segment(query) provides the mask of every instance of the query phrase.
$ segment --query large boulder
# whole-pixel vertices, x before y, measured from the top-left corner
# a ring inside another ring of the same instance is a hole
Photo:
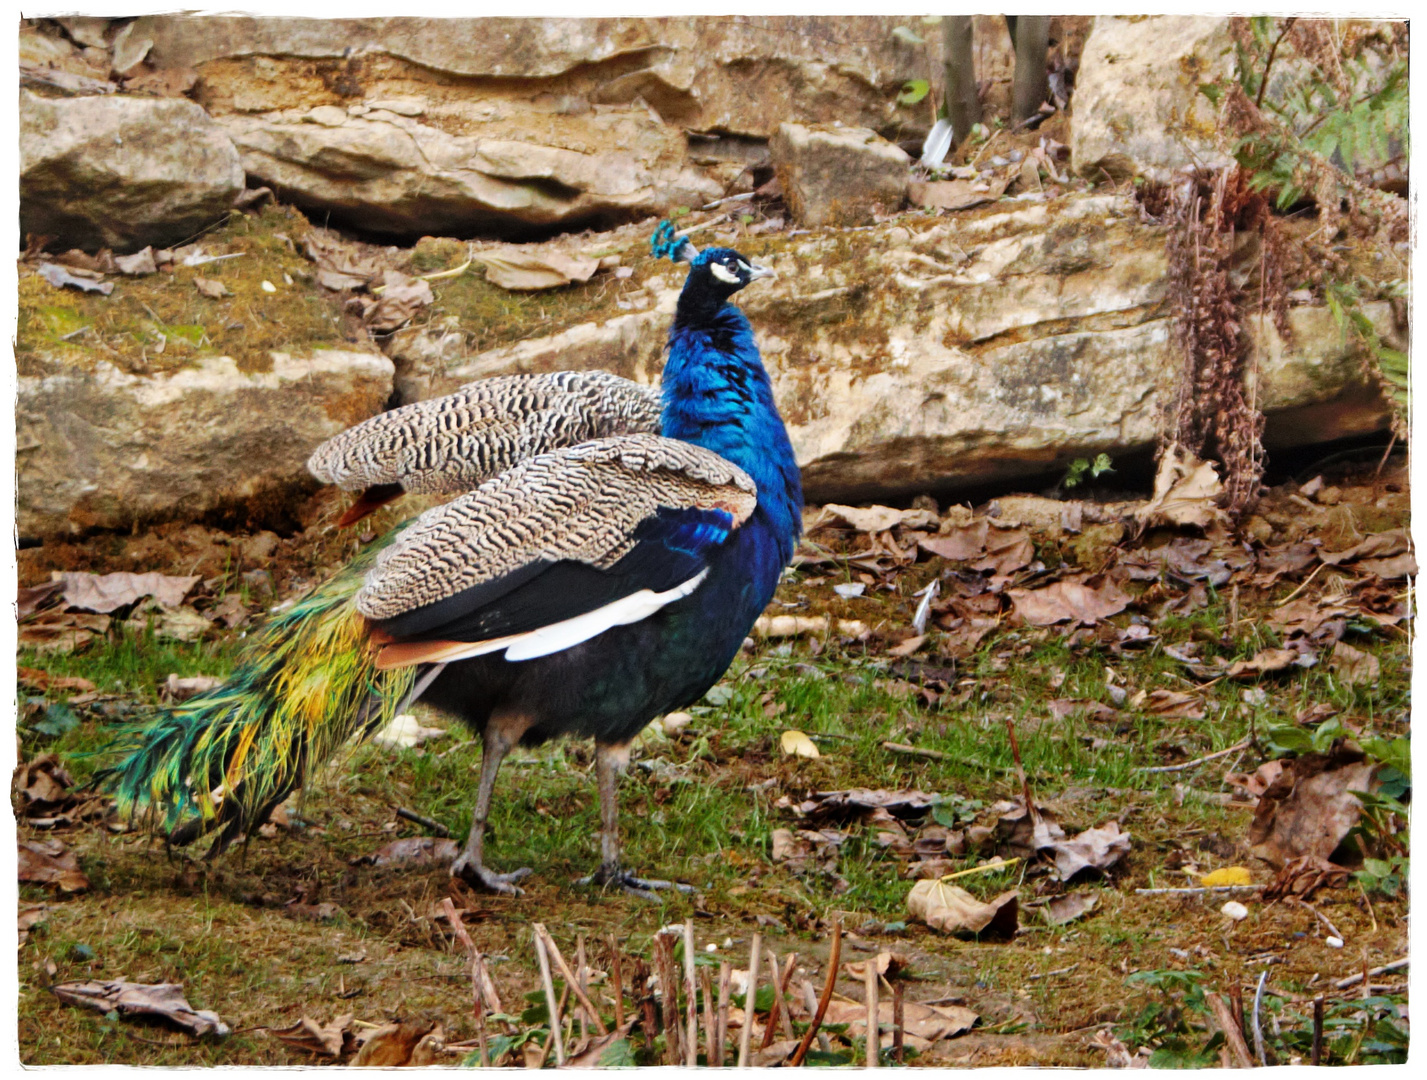
[[[413,237],[423,235],[506,235],[612,224],[666,211],[675,206],[699,205],[723,194],[723,187],[685,164],[683,135],[651,118],[647,109],[620,107],[563,116],[544,116],[514,105],[480,121],[473,106],[447,105],[439,120],[423,116],[425,106],[408,97],[349,109],[326,105],[307,110],[255,116],[231,113],[218,119],[239,150],[245,171],[309,213],[372,233]],[[481,134],[452,134],[440,125]]]
[[[17,529],[21,536],[43,537],[81,534],[93,529],[125,529],[144,521],[195,520],[217,512],[249,513],[260,518],[312,484],[304,464],[317,443],[382,410],[391,394],[393,367],[389,359],[373,353],[320,351],[303,358],[274,352],[269,370],[243,370],[229,357],[208,358],[176,372],[147,376],[130,375],[101,359],[89,369],[55,366],[49,373],[19,377],[16,406]]]
[[[104,245],[120,252],[180,242],[220,220],[244,188],[244,171],[232,142],[198,105],[188,100],[118,96],[92,96],[51,99],[20,91],[20,214],[22,234],[51,237],[60,247],[73,246],[93,250]]]
[[[907,153],[869,129],[784,123],[769,143],[770,155],[785,198],[795,219],[808,226],[840,225],[847,226],[869,224],[877,214],[898,211],[906,198],[911,160]]]
[[[1027,480],[1062,471],[1078,457],[1140,455],[1152,450],[1182,367],[1167,311],[1164,229],[1143,224],[1134,200],[1112,195],[1085,195],[1017,206],[1004,203],[950,218],[801,237],[758,257],[778,272],[738,297],[753,323],[812,501],[880,499]],[[1270,320],[1247,320],[1261,380],[1257,396],[1269,416],[1264,441],[1274,450],[1385,429],[1389,410],[1362,375],[1361,356],[1321,307],[1291,308],[1292,345],[1279,339]],[[658,379],[666,329],[681,282],[672,274],[627,301],[632,311],[469,356],[441,349],[451,330],[442,330],[396,357],[417,397],[444,393],[469,380],[510,373],[599,366],[645,382]],[[1383,333],[1391,336],[1391,315],[1386,303],[1365,306]]]
[[[1182,166],[1198,164],[1216,167],[1232,163],[1218,123],[1216,106],[1198,87],[1236,75],[1236,49],[1227,18],[1184,15],[1157,16],[1097,16],[1082,53],[1075,88],[1070,144],[1074,171],[1093,180],[1119,180],[1138,173],[1162,181]]]

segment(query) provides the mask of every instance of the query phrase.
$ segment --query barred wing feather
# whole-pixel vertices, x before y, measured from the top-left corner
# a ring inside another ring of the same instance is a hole
[[[452,394],[390,410],[346,430],[319,446],[308,461],[309,471],[321,481],[362,494],[341,521],[347,525],[405,492],[463,494],[526,458],[593,439],[660,429],[660,391],[605,372],[593,371],[495,377],[466,385]]]
[[[601,439],[530,458],[471,492],[420,516],[379,558],[357,597],[357,609],[374,623],[378,640],[385,643],[377,662],[380,669],[503,651],[507,660],[528,659],[570,647],[616,625],[637,621],[692,592],[701,582],[712,554],[753,513],[757,492],[751,479],[740,469],[706,449],[658,436],[640,434]]]

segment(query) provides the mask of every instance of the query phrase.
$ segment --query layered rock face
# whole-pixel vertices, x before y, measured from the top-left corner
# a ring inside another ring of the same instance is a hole
[[[302,357],[273,353],[270,371],[244,372],[228,357],[209,358],[171,374],[136,377],[100,360],[92,371],[68,369],[18,379],[16,409],[17,529],[21,536],[57,536],[99,529],[125,529],[139,522],[170,519],[195,520],[213,511],[281,502],[305,484],[305,461],[317,443],[381,410],[391,393],[393,363],[379,354],[333,350]]]
[[[93,96],[47,99],[22,89],[20,97],[20,184],[22,233],[50,237],[62,246],[106,246],[121,251],[177,242],[202,230],[224,214],[244,188],[244,171],[231,140],[200,106],[188,100],[118,96]]]
[[[1151,449],[1182,369],[1165,301],[1166,267],[1163,229],[1143,224],[1134,200],[1119,196],[1089,195],[1011,208],[993,207],[917,226],[887,225],[859,232],[855,244],[836,232],[806,237],[760,259],[778,272],[738,298],[752,321],[813,502],[879,499],[1043,476],[1083,456],[1133,454]],[[1382,430],[1389,411],[1362,375],[1359,357],[1322,307],[1299,307],[1289,313],[1295,344],[1285,345],[1268,320],[1247,323],[1260,359],[1258,398],[1268,415],[1267,445],[1281,448]],[[399,384],[418,398],[445,393],[466,381],[502,374],[587,367],[608,369],[644,381],[656,380],[679,282],[672,278],[644,296],[640,310],[468,357],[442,354],[446,333],[413,333],[396,351]],[[1368,306],[1382,333],[1392,335],[1388,305]]]

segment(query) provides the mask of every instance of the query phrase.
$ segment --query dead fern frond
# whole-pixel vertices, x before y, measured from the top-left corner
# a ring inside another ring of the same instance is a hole
[[[1257,502],[1264,463],[1262,443],[1263,415],[1245,382],[1249,351],[1241,321],[1240,296],[1231,276],[1236,248],[1236,219],[1248,205],[1242,178],[1235,169],[1195,177],[1174,191],[1168,247],[1170,291],[1176,335],[1184,363],[1173,406],[1173,415],[1165,433],[1165,445],[1176,443],[1202,458],[1218,460],[1224,466],[1224,509],[1236,520]]]

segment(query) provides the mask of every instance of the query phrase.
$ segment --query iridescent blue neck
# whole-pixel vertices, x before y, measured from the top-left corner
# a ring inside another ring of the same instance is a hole
[[[662,374],[663,402],[662,434],[708,448],[745,470],[758,485],[759,509],[776,536],[786,564],[801,527],[801,488],[799,471],[747,318],[736,306],[724,302],[712,312],[700,311],[696,318],[676,318],[670,332],[668,357]]]

